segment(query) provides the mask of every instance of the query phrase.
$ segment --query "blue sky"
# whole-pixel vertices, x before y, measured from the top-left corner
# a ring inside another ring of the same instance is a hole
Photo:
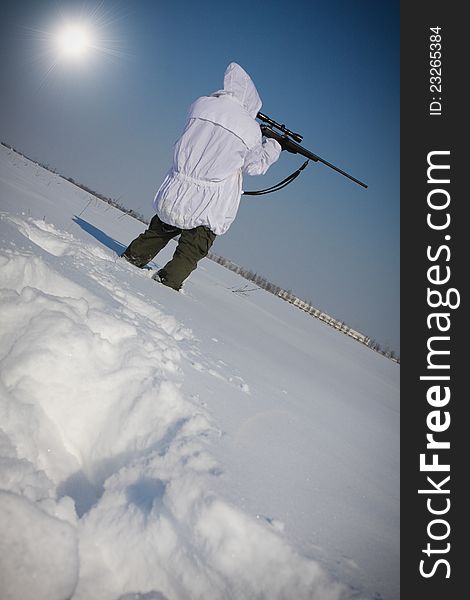
[[[227,234],[218,238],[212,250],[261,274],[399,353],[399,1],[321,1],[258,2],[125,0],[101,1],[18,0],[2,4],[0,47],[2,55],[1,80],[0,140],[10,143],[28,155],[150,217],[153,196],[171,162],[172,147],[182,129],[188,107],[194,99],[222,87],[223,73],[229,61],[237,61],[251,74],[263,101],[263,112],[304,135],[304,146],[370,184],[367,191],[323,166],[310,164],[300,177],[284,190],[258,198],[243,197],[237,220]],[[56,56],[51,37],[63,21],[86,17],[92,24],[98,49],[90,51],[81,61],[61,61],[53,68]],[[301,158],[284,153],[265,177],[246,177],[244,189],[260,189],[281,180],[303,162]]]

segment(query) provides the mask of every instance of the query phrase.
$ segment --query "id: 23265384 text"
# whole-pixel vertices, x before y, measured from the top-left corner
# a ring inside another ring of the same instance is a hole
[[[430,27],[429,32],[429,90],[431,94],[431,100],[429,104],[429,114],[432,116],[440,116],[442,113],[442,42],[441,27]]]

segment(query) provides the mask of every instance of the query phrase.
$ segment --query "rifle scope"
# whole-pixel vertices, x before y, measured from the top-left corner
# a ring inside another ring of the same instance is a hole
[[[269,125],[278,129],[293,139],[297,142],[302,142],[303,138],[301,134],[293,132],[286,128],[285,124],[280,124],[275,121],[269,117],[260,112],[257,114],[257,118],[258,118]]]

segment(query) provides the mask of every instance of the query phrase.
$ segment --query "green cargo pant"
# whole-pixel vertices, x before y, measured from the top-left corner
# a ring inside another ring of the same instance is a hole
[[[172,258],[163,268],[158,271],[162,283],[176,290],[180,289],[183,282],[197,266],[198,262],[207,255],[216,237],[215,233],[205,226],[199,226],[193,229],[185,230],[165,224],[155,215],[152,219],[147,230],[138,236],[128,247],[123,254],[126,259],[137,267],[142,268],[156,256],[167,244],[173,238],[180,235],[177,247]]]

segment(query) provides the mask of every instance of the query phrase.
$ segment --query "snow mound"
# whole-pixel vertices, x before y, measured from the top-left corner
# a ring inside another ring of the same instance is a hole
[[[64,600],[71,598],[77,584],[79,569],[77,531],[70,524],[49,515],[24,497],[0,490],[0,580],[2,600]]]

